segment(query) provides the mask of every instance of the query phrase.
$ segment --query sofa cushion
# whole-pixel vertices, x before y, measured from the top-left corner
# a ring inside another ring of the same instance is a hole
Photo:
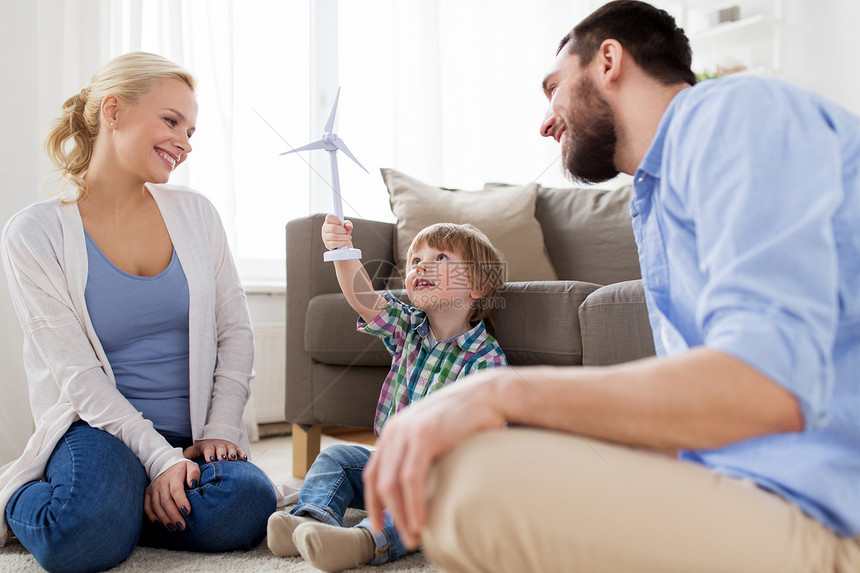
[[[536,216],[541,223],[550,256],[560,278],[590,282],[604,285],[640,278],[638,254],[633,233],[629,204],[632,198],[632,186],[626,186],[615,190],[547,188],[543,187],[539,190],[536,208]]]
[[[314,360],[331,365],[380,366],[390,366],[392,357],[378,337],[356,331],[357,314],[349,305],[344,295],[339,293],[318,295],[310,300],[307,309],[305,328],[305,349]]]
[[[582,363],[582,350],[580,332],[577,316],[577,309],[590,293],[597,289],[599,285],[573,281],[547,281],[543,282],[516,282],[506,284],[502,294],[502,306],[496,316],[497,330],[496,337],[511,365],[578,365]]]
[[[504,288],[496,318],[496,337],[511,365],[580,365],[583,354],[577,312],[578,307],[599,285],[570,281],[508,282]],[[354,326],[357,317],[342,294],[325,294],[313,298],[308,305],[305,335],[305,349],[314,360],[331,365],[374,366],[390,365],[391,357],[380,340],[373,336],[356,332]],[[392,294],[403,300],[408,300],[402,290]]]
[[[638,359],[655,355],[655,349],[641,279],[616,283],[602,287],[590,294],[580,307],[578,312],[580,329],[582,333],[583,366],[605,366]]]
[[[605,285],[640,278],[638,254],[633,233],[629,205],[632,198],[632,186],[626,186],[616,189],[574,188],[549,188],[541,186],[538,190],[535,215],[541,226],[547,251],[559,278],[566,280],[577,280]],[[488,183],[484,189],[495,189],[508,187],[504,184]]]
[[[420,230],[431,224],[440,222],[471,223],[485,233],[495,247],[503,253],[507,268],[507,280],[555,280],[557,276],[547,253],[540,223],[535,217],[535,206],[537,198],[537,185],[517,186],[484,191],[465,191],[431,186],[392,169],[382,168],[381,173],[389,192],[392,211],[397,219],[395,238],[395,261],[399,269],[404,269],[406,255],[412,240]]]

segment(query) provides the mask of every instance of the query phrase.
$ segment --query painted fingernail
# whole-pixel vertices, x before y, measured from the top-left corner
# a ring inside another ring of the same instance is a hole
[[[166,527],[169,531],[173,532],[175,531],[175,527],[172,523],[168,523],[166,526]]]
[[[176,529],[179,531],[183,531],[184,529],[184,525],[180,522],[176,522]]]
[[[216,458],[214,456],[210,456],[209,459],[209,461],[216,461]]]
[[[222,460],[226,460],[227,458],[226,454],[222,454],[221,457]]]
[[[197,487],[199,482],[198,481],[197,479],[192,479],[191,482],[191,488],[195,488]]]
[[[235,454],[231,454],[230,457],[231,460],[235,460],[236,459],[236,455]]]
[[[247,455],[244,455],[243,458],[246,462],[248,459]]]
[[[189,512],[189,511],[186,506],[182,506],[181,508],[181,512],[182,512],[184,516],[188,516]],[[178,522],[177,525],[179,525]]]

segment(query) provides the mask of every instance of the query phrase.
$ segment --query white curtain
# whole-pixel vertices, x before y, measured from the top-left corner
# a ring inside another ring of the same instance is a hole
[[[172,183],[187,185],[202,192],[212,200],[224,221],[230,243],[235,247],[236,239],[233,152],[234,73],[233,40],[233,0],[114,0],[110,5],[110,58],[132,51],[145,51],[157,53],[174,61],[192,71],[198,83],[199,115],[197,125],[198,137],[192,139],[193,151],[192,160],[183,164],[171,178]]]
[[[541,80],[553,62],[558,41],[589,12],[593,3],[586,0],[425,0],[410,2],[391,0],[353,0],[339,2],[339,76],[343,89],[339,114],[340,135],[349,141],[352,151],[369,167],[392,167],[432,184],[478,190],[487,181],[526,183],[537,180],[548,185],[570,185],[561,174],[558,144],[539,137],[539,126],[548,105],[541,90]],[[391,220],[388,198],[377,172],[368,176],[356,168],[344,166],[341,171],[346,212],[367,218]]]
[[[411,0],[313,0],[285,2],[277,0],[119,0],[111,2],[111,55],[141,49],[160,53],[190,68],[199,79],[200,115],[192,160],[183,165],[172,181],[188,184],[211,198],[220,212],[246,281],[276,276],[283,281],[283,227],[287,220],[313,212],[333,210],[326,154],[279,157],[280,152],[318,138],[338,85],[343,87],[336,130],[371,173],[367,175],[349,161],[340,161],[345,213],[369,219],[392,220],[387,195],[377,169],[390,166],[435,184],[478,189],[487,181],[564,185],[556,143],[540,139],[538,130],[546,105],[539,83],[552,62],[558,40],[594,6],[589,0]]]

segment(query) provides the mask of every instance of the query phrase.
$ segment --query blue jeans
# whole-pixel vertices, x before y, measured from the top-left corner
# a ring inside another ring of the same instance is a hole
[[[15,492],[5,509],[7,523],[18,539],[33,555],[43,568],[49,571],[97,571],[111,568],[128,558],[137,544],[161,548],[196,551],[227,551],[241,548],[250,549],[265,537],[267,517],[275,510],[276,496],[270,481],[260,469],[248,462],[222,462],[204,463],[200,458],[201,479],[198,487],[185,491],[191,506],[184,532],[171,532],[150,522],[143,512],[144,493],[149,483],[145,470],[133,453],[118,438],[79,421],[72,425],[54,449],[47,466],[44,480],[27,483]]]
[[[372,452],[362,447],[345,445],[334,445],[320,453],[310,468],[300,491],[298,503],[289,513],[297,516],[307,515],[327,524],[342,526],[346,508],[364,509],[364,500],[362,474]],[[375,534],[370,530],[370,521],[367,517],[355,526],[369,530],[376,546],[374,559],[369,564],[377,565],[398,559],[408,552],[402,544],[389,515],[386,511],[382,532]]]

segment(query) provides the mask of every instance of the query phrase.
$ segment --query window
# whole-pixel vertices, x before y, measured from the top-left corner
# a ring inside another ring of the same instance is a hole
[[[158,52],[188,67],[198,78],[199,119],[193,159],[179,168],[172,182],[191,186],[210,197],[221,214],[245,282],[284,281],[284,225],[291,218],[332,210],[327,153],[311,152],[281,157],[279,153],[320,138],[338,86],[342,87],[336,130],[371,173],[366,174],[345,157],[338,157],[345,216],[392,221],[387,194],[377,169],[390,166],[434,185],[478,189],[487,181],[563,185],[557,143],[540,139],[537,131],[547,106],[539,85],[553,58],[558,40],[590,9],[588,0],[471,0],[418,0],[407,2],[392,0],[177,0],[124,0],[110,3],[112,23],[111,56],[137,49]]]

